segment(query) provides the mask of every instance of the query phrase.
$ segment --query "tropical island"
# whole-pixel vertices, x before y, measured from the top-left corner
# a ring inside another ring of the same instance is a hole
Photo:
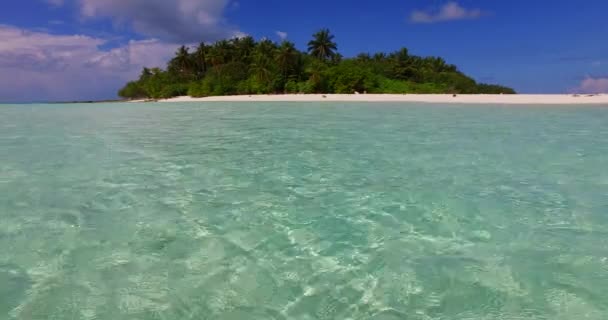
[[[479,83],[439,57],[422,57],[410,54],[406,47],[392,53],[362,53],[352,58],[345,58],[339,53],[334,37],[328,29],[322,29],[314,34],[306,52],[299,51],[291,41],[284,41],[279,44],[267,39],[257,41],[250,36],[219,41],[211,45],[202,42],[192,53],[187,46],[180,46],[173,58],[169,61],[165,70],[158,68],[144,68],[138,80],[127,83],[118,93],[120,97],[128,99],[160,99],[188,95],[192,97],[203,97],[231,95],[317,93],[351,94],[355,93],[396,94],[414,93],[419,94],[515,94],[513,89],[499,85]]]

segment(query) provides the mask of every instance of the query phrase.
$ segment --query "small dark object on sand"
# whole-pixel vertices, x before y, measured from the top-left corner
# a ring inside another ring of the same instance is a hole
[[[327,96],[326,95],[322,95],[323,98],[327,98]]]
[[[455,94],[453,94],[453,97],[457,97],[457,95]]]

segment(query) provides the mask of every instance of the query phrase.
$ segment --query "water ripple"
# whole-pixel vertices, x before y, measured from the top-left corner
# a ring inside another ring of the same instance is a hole
[[[232,104],[145,104],[1,106],[0,114],[0,247],[0,314],[12,319],[355,319],[477,320],[486,319],[604,319],[608,311],[605,289],[608,285],[608,220],[606,216],[608,188],[608,111],[594,107],[500,107],[470,108],[465,106],[338,104],[274,104]]]

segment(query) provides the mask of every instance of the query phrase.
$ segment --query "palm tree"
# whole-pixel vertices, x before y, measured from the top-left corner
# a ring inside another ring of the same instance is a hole
[[[331,61],[332,63],[337,65],[338,64],[342,61],[343,57],[342,54],[338,53],[336,53],[331,57]]]
[[[382,62],[382,61],[386,60],[386,54],[382,52],[377,52],[379,53],[375,53],[373,56],[374,61],[378,62]]]
[[[233,38],[231,42],[235,50],[236,60],[248,64],[252,61],[251,60],[252,53],[256,45],[254,38],[250,36],[246,36],[241,38]]]
[[[278,67],[285,79],[287,79],[290,73],[291,73],[295,70],[297,62],[298,54],[297,50],[292,42],[287,41],[283,41],[278,49],[277,48],[276,60]]]
[[[216,42],[212,49],[210,53],[211,55],[210,60],[213,66],[221,65],[232,61],[233,55],[233,47],[232,43],[227,40],[221,40]]]
[[[409,52],[407,48],[401,48],[401,49],[393,53],[391,53],[390,58],[394,60],[397,62],[405,64],[406,63],[410,60],[410,57]]]
[[[357,55],[356,58],[359,62],[365,63],[369,63],[372,59],[372,58],[369,53],[361,53]]]
[[[254,77],[257,82],[261,87],[260,87],[264,92],[268,91],[268,87],[270,83],[272,75],[272,62],[270,57],[263,55],[258,53],[254,56],[252,65],[251,66],[251,71]]]
[[[457,68],[453,65],[447,63],[443,58],[439,57],[427,57],[426,59],[429,63],[433,71],[438,72],[456,72]]]
[[[186,46],[181,46],[176,53],[176,57],[172,60],[177,68],[178,73],[186,73],[191,70],[190,69],[192,64],[190,59],[189,50]]]
[[[160,68],[156,67],[153,67],[155,68],[149,69],[152,76],[161,74],[163,72]]]
[[[272,41],[268,39],[264,38],[266,39],[263,39],[259,42],[258,43],[255,49],[255,53],[256,55],[260,55],[260,54],[268,57],[272,57],[274,53],[277,48],[276,44]]]
[[[397,51],[392,53],[388,56],[392,77],[402,80],[411,80],[420,68],[420,64],[419,57],[414,56],[410,56],[407,48],[402,48]]]
[[[308,50],[311,55],[323,61],[327,61],[327,59],[333,57],[337,48],[337,44],[333,41],[334,37],[328,29],[322,29],[313,35],[313,39],[308,43]]]
[[[140,81],[144,81],[148,79],[153,76],[152,70],[146,67],[144,67],[140,75]]]
[[[203,42],[202,41],[193,54],[194,62],[194,63],[197,69],[197,76],[199,79],[202,78],[207,71],[207,64],[209,47]]]
[[[277,47],[275,43],[268,39],[262,39],[256,46],[253,52],[251,67],[251,71],[255,79],[262,89],[265,92],[269,91],[269,87],[274,69],[277,66],[274,62]]]
[[[309,76],[308,80],[312,87],[313,91],[317,93],[321,93],[325,89],[324,82],[324,78],[323,76],[328,67],[326,64],[319,60],[312,60],[310,64],[306,70],[306,72]]]

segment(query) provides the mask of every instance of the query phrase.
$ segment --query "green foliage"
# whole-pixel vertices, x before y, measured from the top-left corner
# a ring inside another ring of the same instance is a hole
[[[291,80],[287,81],[284,88],[284,92],[294,94],[299,92],[299,84],[294,80]]]
[[[167,98],[186,94],[196,97],[220,95],[290,93],[351,93],[355,92],[384,93],[470,93],[505,94],[516,93],[513,89],[497,85],[478,83],[441,58],[437,57],[423,57],[411,55],[406,47],[391,53],[360,54],[353,58],[345,58],[337,52],[337,45],[329,30],[323,29],[314,34],[307,48],[309,52],[300,52],[289,40],[278,44],[266,39],[257,42],[251,37],[236,38],[219,41],[212,45],[201,43],[197,48],[179,47],[173,59],[168,62],[165,70],[144,68],[138,80],[127,83],[118,93],[121,97],[129,99],[144,98]]]
[[[175,57],[169,61],[168,65],[167,70],[170,76],[175,80],[181,82],[187,82],[193,80],[198,74],[198,68],[199,68],[196,57],[197,55],[202,54],[198,50],[192,56],[189,52],[189,50],[186,46],[181,46],[176,53]]]
[[[166,92],[163,87],[170,85],[169,76],[167,72],[160,71],[153,74],[149,79],[145,80],[142,84],[144,89],[149,97],[156,99],[163,98],[167,98],[162,94]]]
[[[471,94],[477,92],[477,85],[475,81],[461,73],[457,72],[441,72],[431,79],[432,80],[437,83],[445,84],[448,89],[448,93],[452,93]]]
[[[378,81],[377,76],[374,75],[370,68],[361,65],[352,60],[347,60],[339,64],[328,69],[326,73],[326,78],[329,79],[329,86],[331,91],[337,93],[350,93],[359,92],[361,93],[371,91],[378,86]]]
[[[147,93],[146,92],[142,87],[140,83],[136,81],[132,81],[127,83],[124,87],[119,90],[118,95],[123,98],[128,99],[138,99],[147,97]]]
[[[314,83],[309,80],[310,81],[305,81],[298,83],[299,91],[300,93],[309,94],[315,93],[317,92],[315,89],[315,83]]]
[[[247,79],[247,75],[246,66],[239,62],[233,62],[213,67],[201,81],[195,82],[190,85],[188,90],[188,94],[195,97],[230,95],[245,93],[239,91],[239,83]]]
[[[417,82],[399,80],[384,78],[379,79],[379,85],[378,89],[373,93],[383,93],[404,94],[408,93],[415,94],[425,94],[442,93],[446,93],[447,90],[444,84],[434,83],[415,83]]]
[[[191,83],[188,88],[187,95],[193,97],[202,97],[209,96],[209,94],[207,94],[207,90],[203,88],[203,81],[197,81]]]
[[[178,96],[183,96],[187,95],[189,87],[189,83],[171,83],[164,86],[163,87],[161,91],[161,98],[168,98]]]
[[[372,93],[383,93],[400,94],[413,92],[410,83],[404,81],[386,78],[382,77],[379,81],[379,86],[372,91]]]
[[[316,59],[309,60],[309,64],[305,72],[307,81],[303,91],[305,93],[321,93],[332,92],[329,88],[327,79],[328,71],[329,66],[320,60]]]
[[[445,93],[447,92],[445,84],[426,82],[424,83],[411,83],[412,88],[412,92],[410,93],[421,94],[434,94]]]
[[[481,83],[482,84],[478,84],[478,93],[489,94],[515,94],[516,92],[511,88],[506,87],[498,85],[485,84]]]

